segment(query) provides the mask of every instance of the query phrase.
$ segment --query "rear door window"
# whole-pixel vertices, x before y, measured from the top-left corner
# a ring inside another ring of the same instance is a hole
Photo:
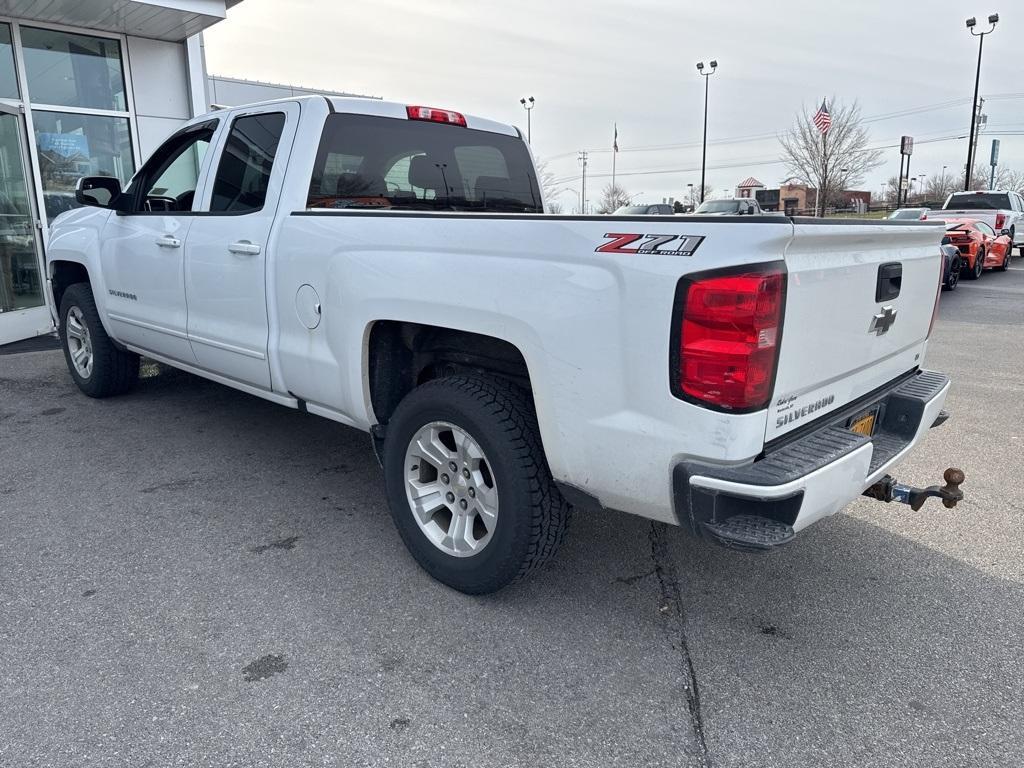
[[[335,114],[328,116],[312,174],[307,205],[311,208],[384,208],[417,210],[542,212],[541,198],[528,151],[519,137],[445,124],[352,114]]]
[[[285,116],[282,112],[242,116],[234,120],[223,151],[214,181],[210,211],[224,213],[246,213],[261,210],[265,202],[274,160],[285,123]]]

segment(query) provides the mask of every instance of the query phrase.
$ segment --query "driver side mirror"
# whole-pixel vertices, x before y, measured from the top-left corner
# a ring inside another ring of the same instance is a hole
[[[755,213],[755,209],[753,205],[748,205],[747,210],[747,214],[750,215],[754,215]]]
[[[79,178],[75,190],[75,199],[80,205],[107,208],[112,208],[116,199],[122,192],[119,179],[107,176],[88,176]]]
[[[1005,228],[1000,231],[1000,235],[1003,236],[1010,236],[1011,234],[1010,230]]]

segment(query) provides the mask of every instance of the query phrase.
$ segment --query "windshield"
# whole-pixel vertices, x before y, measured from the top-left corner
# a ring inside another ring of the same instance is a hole
[[[701,204],[694,213],[700,214],[703,213],[736,213],[740,210],[741,202],[732,200],[722,200],[718,201],[707,201]]]
[[[447,124],[350,114],[331,114],[326,121],[311,180],[307,208],[355,208],[542,213],[541,197],[525,142],[516,137]]]
[[[901,209],[893,212],[889,217],[891,219],[904,219],[902,220],[911,219],[916,220],[921,218],[926,213],[927,209]]]
[[[958,193],[951,196],[944,209],[979,210],[1010,209],[1011,207],[1008,193]]]

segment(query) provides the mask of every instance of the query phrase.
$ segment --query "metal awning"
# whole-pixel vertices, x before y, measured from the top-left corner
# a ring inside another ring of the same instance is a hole
[[[67,25],[100,31],[119,33],[179,43],[224,19],[228,8],[238,4],[240,0],[0,0],[0,15],[29,22],[33,21]]]

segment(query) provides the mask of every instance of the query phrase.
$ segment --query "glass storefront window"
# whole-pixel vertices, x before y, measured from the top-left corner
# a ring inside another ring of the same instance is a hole
[[[124,186],[134,172],[134,166],[128,119],[124,118],[33,110],[32,115],[44,197],[43,204],[50,223],[59,213],[78,206],[74,198],[75,184],[80,177],[90,175],[102,175],[118,177]]]
[[[8,98],[15,99],[19,98],[10,25],[5,23],[0,23],[0,98]]]
[[[0,313],[42,306],[44,302],[33,216],[29,195],[29,182],[23,158],[20,136],[20,116],[0,111]]]
[[[106,110],[125,111],[127,106],[120,44],[117,40],[22,26],[20,30],[29,97],[35,103]]]

